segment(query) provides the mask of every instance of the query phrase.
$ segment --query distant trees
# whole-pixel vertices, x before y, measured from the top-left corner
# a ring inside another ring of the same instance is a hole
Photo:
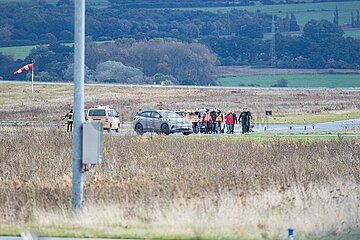
[[[121,83],[132,83],[137,84],[144,83],[144,75],[139,69],[127,66],[126,66],[120,62],[112,61],[107,61],[98,64],[94,75],[94,80],[97,82]]]
[[[337,25],[326,20],[319,20],[321,21],[316,20],[312,20],[305,24],[303,36],[306,38],[313,40],[317,42],[322,40],[326,40],[334,38],[340,38],[344,35],[344,31]]]
[[[360,13],[358,9],[356,12],[356,19],[353,12],[351,12],[351,24],[352,28],[360,28]]]
[[[318,21],[313,20],[304,25],[304,32],[302,36],[283,36],[280,34],[276,34],[276,66],[282,68],[360,68],[360,40],[343,37],[344,33],[342,29],[335,24],[325,20]],[[268,65],[270,58],[270,41],[266,41],[248,38],[232,36],[234,37],[210,37],[202,38],[200,42],[206,45],[217,54],[222,65]]]
[[[102,62],[107,61],[116,61],[125,63],[129,66],[140,69],[144,73],[146,77],[158,78],[160,74],[172,77],[168,79],[173,83],[181,84],[198,85],[216,84],[214,77],[215,69],[215,64],[217,64],[217,58],[208,48],[201,44],[194,43],[190,44],[174,41],[141,41],[139,42],[122,42],[102,44],[90,44],[87,48],[87,59],[97,59],[88,64],[89,68],[93,68]]]
[[[132,37],[136,39],[146,39],[170,37],[189,42],[198,38],[211,35],[215,36],[232,35],[244,36],[252,38],[262,38],[262,33],[271,31],[271,16],[265,13],[243,11],[234,9],[229,12],[188,11],[182,10],[158,9],[142,9],[120,8],[122,4],[129,5],[134,4],[130,1],[112,1],[119,7],[103,8],[88,8],[86,19],[86,35],[95,40],[107,40]],[[43,1],[37,1],[30,3],[13,3],[1,4],[0,21],[0,46],[17,45],[19,41],[24,44],[50,44],[56,42],[73,42],[74,14],[72,0],[60,0],[56,6],[47,4]],[[284,21],[289,27],[283,28],[289,31],[297,31],[296,17],[292,15],[288,21]],[[240,1],[216,1],[219,4],[238,4]],[[173,4],[173,1],[163,0],[165,1],[153,1],[165,4]],[[210,4],[215,1],[206,1]],[[194,1],[202,4],[202,1]]]

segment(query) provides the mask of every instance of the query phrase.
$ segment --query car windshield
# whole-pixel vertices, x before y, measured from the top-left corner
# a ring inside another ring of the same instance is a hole
[[[103,109],[90,109],[88,115],[89,116],[106,116],[106,111]]]
[[[161,112],[162,117],[165,118],[180,118],[182,117],[174,112]]]

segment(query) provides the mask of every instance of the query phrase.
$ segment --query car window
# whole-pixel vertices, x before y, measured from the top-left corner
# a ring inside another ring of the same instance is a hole
[[[151,112],[143,112],[139,115],[142,117],[150,118],[149,117],[151,116]]]
[[[106,116],[106,111],[103,109],[90,109],[88,113],[88,116]]]
[[[162,117],[165,118],[181,118],[181,116],[174,112],[161,112]]]
[[[107,115],[110,117],[115,117],[114,111],[112,110],[107,110]]]
[[[159,113],[157,112],[152,112],[152,117],[155,118],[160,118],[161,117]]]

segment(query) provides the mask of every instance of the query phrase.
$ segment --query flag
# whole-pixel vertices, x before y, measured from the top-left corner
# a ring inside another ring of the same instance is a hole
[[[28,64],[26,65],[14,72],[14,75],[16,75],[28,70],[32,70],[32,64]]]

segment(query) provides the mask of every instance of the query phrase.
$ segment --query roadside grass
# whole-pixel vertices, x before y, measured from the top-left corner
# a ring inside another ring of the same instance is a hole
[[[285,74],[283,75],[262,75],[246,76],[228,77],[218,78],[219,81],[222,86],[249,86],[270,87],[275,84],[276,84],[278,80],[285,79],[288,81],[288,87],[301,88],[360,88],[360,74]]]
[[[296,17],[298,24],[303,26],[312,19],[318,20],[325,19],[333,22],[333,14],[337,6],[338,7],[339,13],[339,23],[342,25],[351,23],[351,12],[354,12],[358,9],[360,9],[360,1],[339,1],[337,2],[306,3],[289,4],[269,5],[241,6],[233,7],[222,7],[188,8],[182,8],[179,10],[195,10],[210,11],[214,12],[221,11],[225,12],[229,11],[233,9],[245,10],[255,12],[253,11],[259,10],[266,13],[273,13],[279,16],[285,17],[287,13],[294,13]]]
[[[209,138],[181,138],[161,136],[119,137],[105,136],[104,162],[93,171],[86,173],[84,210],[77,214],[71,211],[71,136],[59,130],[50,129],[40,134],[29,130],[17,131],[0,135],[0,168],[2,172],[0,176],[0,234],[20,234],[24,229],[45,235],[60,236],[107,236],[178,239],[285,239],[288,227],[294,227],[299,239],[309,239],[336,234],[352,233],[360,228],[359,210],[358,205],[360,160],[360,138],[337,138],[321,140],[282,138],[270,138],[264,140],[221,138],[216,140]]]
[[[351,112],[347,111],[337,111],[329,112],[314,113],[302,114],[283,114],[268,116],[263,115],[254,117],[254,123],[267,124],[312,124],[330,122],[345,120],[354,119],[360,119],[360,111],[355,111]]]
[[[112,105],[120,114],[120,120],[126,122],[132,121],[132,116],[140,109],[156,109],[160,108],[172,110],[185,109],[194,109],[209,106],[216,106],[226,111],[233,110],[239,114],[245,106],[253,113],[254,120],[259,123],[285,123],[303,123],[304,117],[308,123],[314,123],[359,118],[360,98],[359,92],[343,89],[293,89],[281,88],[272,90],[264,89],[210,89],[182,88],[144,87],[96,86],[86,85],[85,90],[85,108],[101,105]],[[73,100],[73,84],[35,84],[36,93],[32,94],[30,82],[17,84],[10,81],[1,81],[0,86],[0,119],[5,120],[43,121],[60,122],[63,116],[70,110]],[[268,118],[264,115],[266,110],[272,110],[273,116]]]

